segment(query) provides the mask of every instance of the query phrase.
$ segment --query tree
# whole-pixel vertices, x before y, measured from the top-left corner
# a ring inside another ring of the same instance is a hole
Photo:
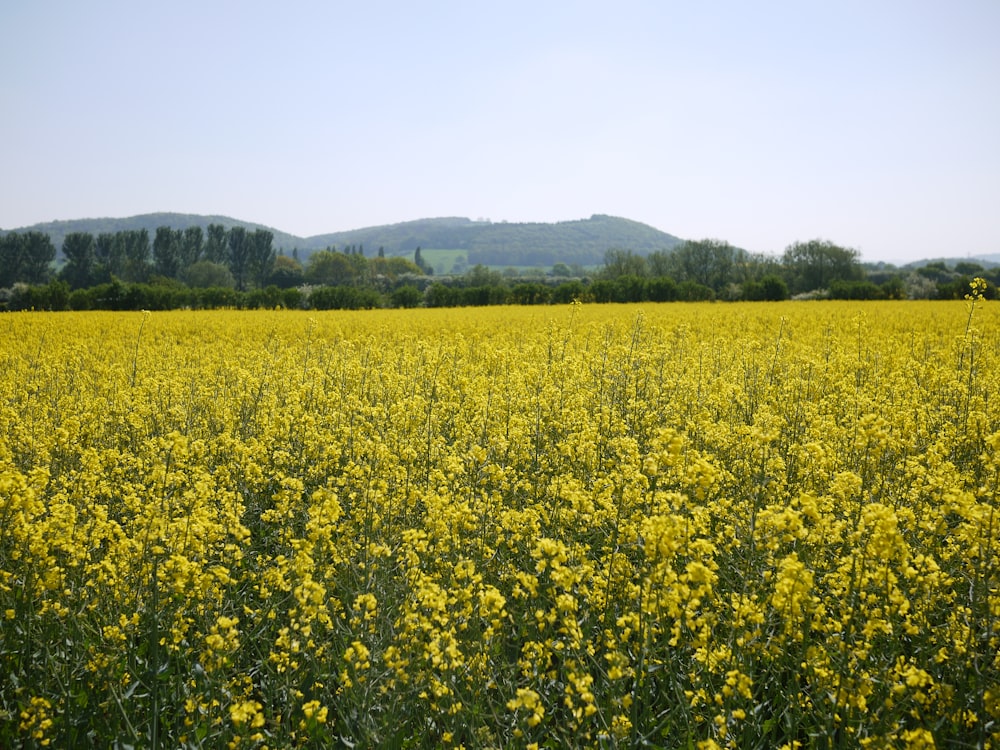
[[[423,300],[423,293],[413,285],[408,284],[404,284],[392,292],[391,297],[392,306],[399,308],[413,308],[419,306]]]
[[[959,261],[955,263],[954,269],[955,273],[964,276],[970,276],[981,275],[985,270],[981,264],[969,261]]]
[[[421,248],[417,246],[414,256],[414,263],[419,268],[422,273],[429,275],[433,275],[433,269],[425,261],[422,255]]]
[[[276,255],[273,245],[273,233],[264,229],[257,229],[249,236],[250,248],[248,263],[248,271],[255,285],[259,288],[264,288],[274,267]]]
[[[662,274],[655,276],[648,281],[646,292],[647,296],[650,301],[659,302],[665,302],[676,301],[678,294],[678,289],[676,281],[669,275]]]
[[[370,265],[368,260],[361,254],[357,252],[353,252],[347,256],[351,265],[353,278],[356,280],[363,280],[369,278]]]
[[[784,279],[774,274],[770,274],[758,280],[752,279],[742,283],[742,299],[752,301],[780,301],[788,298],[788,288]]]
[[[749,253],[743,250],[737,250],[734,254],[734,260],[731,278],[733,283],[743,285],[748,283],[761,281],[767,276],[780,276],[784,270],[778,257],[762,253]]]
[[[306,280],[310,283],[324,285],[340,285],[349,283],[354,277],[354,268],[346,254],[339,252],[327,250],[323,250],[314,253],[310,256],[305,273]]]
[[[23,245],[22,235],[12,232],[0,237],[0,288],[9,288],[19,281],[22,263]]]
[[[572,272],[569,266],[563,262],[557,262],[552,266],[551,273],[552,276],[561,277],[568,277],[572,276]]]
[[[203,232],[201,226],[191,226],[184,230],[181,243],[180,256],[180,265],[182,271],[200,260],[203,248]]]
[[[275,260],[274,266],[272,271],[268,278],[268,283],[283,289],[293,288],[301,285],[304,280],[304,271],[302,265],[295,259],[283,255],[279,255]]]
[[[161,276],[168,278],[177,278],[181,269],[182,235],[180,231],[176,231],[166,226],[161,226],[156,229],[152,249],[155,272]]]
[[[228,247],[227,264],[236,283],[236,288],[240,291],[245,291],[252,249],[250,237],[244,227],[232,227],[228,233]]]
[[[649,273],[653,277],[674,277],[679,275],[675,256],[673,252],[666,250],[658,250],[651,253],[646,257]]]
[[[615,279],[622,276],[634,276],[639,277],[646,276],[648,271],[646,259],[630,250],[612,248],[606,251],[604,258],[604,267],[601,273],[602,278],[609,279]]]
[[[74,289],[84,288],[93,285],[94,281],[96,260],[95,249],[95,241],[92,234],[85,232],[74,232],[66,235],[63,242],[62,251],[67,261],[61,272],[62,278]]]
[[[36,231],[32,231],[21,235],[21,262],[19,275],[21,280],[28,284],[38,285],[47,283],[53,274],[51,265],[56,256],[56,250],[48,234]]]
[[[124,239],[121,233],[101,233],[97,235],[94,248],[95,258],[94,281],[98,283],[109,282],[112,277],[122,277],[125,263],[124,244]]]
[[[808,242],[796,242],[786,249],[783,256],[783,262],[790,277],[793,292],[803,292],[828,288],[833,281],[853,281],[862,279],[863,273],[859,260],[859,252],[853,249],[840,247],[826,240],[812,240]]]
[[[582,282],[578,278],[570,281],[566,281],[560,284],[553,290],[551,300],[554,304],[567,304],[576,301],[582,301],[587,295],[587,291]]]
[[[395,277],[406,274],[412,274],[419,275],[424,273],[424,271],[407,258],[399,256],[387,257],[385,266],[390,276]]]
[[[145,282],[148,278],[150,270],[149,262],[150,252],[150,243],[148,230],[143,229],[139,230],[125,230],[121,233],[124,250],[123,276],[125,281],[132,282]]]
[[[763,293],[763,299],[769,301],[781,301],[787,299],[789,295],[787,284],[780,276],[770,274],[761,279],[761,285]]]
[[[490,269],[486,266],[481,264],[477,264],[463,274],[462,281],[463,285],[470,288],[477,287],[496,286],[500,286],[504,284],[503,276],[499,272]]]
[[[730,281],[734,260],[734,250],[728,242],[712,239],[704,239],[696,241],[686,241],[674,251],[674,256],[680,282],[693,281],[701,286],[708,287],[717,292],[722,290]]]
[[[204,249],[204,260],[216,263],[226,263],[228,256],[228,245],[227,232],[224,226],[216,224],[209,224],[207,228],[207,237]]]
[[[223,264],[202,260],[193,264],[181,273],[186,284],[194,288],[208,288],[212,287],[229,288],[234,287],[234,279],[228,268]]]

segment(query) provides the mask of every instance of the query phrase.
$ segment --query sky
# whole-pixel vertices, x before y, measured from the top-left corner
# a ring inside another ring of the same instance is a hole
[[[456,2],[188,0],[149,3],[125,0],[7,0],[0,7],[0,228],[14,229],[45,221],[133,215],[163,211],[231,216],[304,237],[441,215],[516,222],[556,222],[609,214],[639,221],[685,239],[720,239],[753,252],[779,254],[793,242],[821,239],[858,250],[863,260],[894,262],[1000,253],[1000,2],[996,0],[669,0]]]

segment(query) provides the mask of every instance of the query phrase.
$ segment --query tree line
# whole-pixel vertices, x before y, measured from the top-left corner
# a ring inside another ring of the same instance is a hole
[[[750,253],[719,240],[684,241],[675,249],[640,256],[628,250],[609,250],[591,293],[608,285],[604,295],[611,294],[621,300],[652,299],[671,293],[673,287],[687,290],[686,295],[718,300],[778,300],[790,298],[871,299],[961,299],[968,290],[968,282],[976,275],[988,281],[986,296],[992,298],[1000,281],[1000,268],[987,269],[977,263],[962,260],[949,269],[941,260],[913,269],[900,269],[882,264],[867,267],[861,263],[859,252],[825,240],[792,243],[780,256]]]
[[[436,276],[417,247],[412,258],[386,256],[382,248],[370,259],[361,244],[315,251],[303,266],[294,251],[291,257],[275,253],[272,232],[211,224],[204,233],[199,226],[182,230],[159,226],[152,237],[143,229],[93,235],[83,232],[67,234],[62,247],[65,263],[55,270],[56,251],[48,235],[36,232],[0,236],[0,309],[146,309],[244,307],[281,307],[313,309],[563,303],[573,301],[614,302],[728,300],[780,300],[796,297],[863,299],[962,298],[973,275],[988,279],[987,297],[995,296],[997,273],[971,262],[960,262],[952,269],[938,262],[908,272],[890,268],[865,269],[856,251],[822,240],[794,243],[780,256],[749,253],[720,240],[687,241],[675,248],[642,255],[626,249],[609,249],[596,272],[558,262],[549,273],[524,274],[477,265],[461,274]]]

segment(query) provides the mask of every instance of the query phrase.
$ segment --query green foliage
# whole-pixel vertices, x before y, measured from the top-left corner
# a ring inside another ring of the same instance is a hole
[[[251,257],[251,239],[244,227],[233,227],[228,234],[228,247],[227,264],[236,283],[236,288],[240,291],[245,291],[249,276]]]
[[[552,290],[551,302],[555,304],[569,304],[575,301],[583,301],[588,298],[586,288],[580,280],[572,280],[560,284]]]
[[[589,295],[594,302],[601,303],[606,303],[620,301],[616,298],[618,297],[617,285],[614,281],[607,279],[598,279],[591,284],[588,289]]]
[[[40,232],[31,231],[22,234],[9,233],[0,237],[0,287],[11,287],[18,282],[33,285],[46,283],[52,275],[51,265],[56,256],[56,251],[48,235]]]
[[[610,248],[604,253],[604,265],[600,276],[605,279],[615,279],[625,276],[634,276],[638,277],[647,275],[647,260],[630,249]]]
[[[284,295],[283,290],[273,285],[268,287],[254,289],[247,293],[246,298],[246,306],[253,309],[275,309],[284,307]]]
[[[677,272],[677,278],[682,282],[691,281],[719,292],[731,281],[736,254],[736,250],[727,242],[711,239],[695,241],[686,241],[674,251],[673,265]]]
[[[955,300],[964,299],[968,293],[969,288],[972,278],[965,276],[961,276],[952,278],[947,281],[938,283],[937,288],[937,298]],[[982,293],[983,298],[992,300],[997,298],[997,288],[995,284],[987,281],[986,287]]]
[[[380,268],[384,265],[388,272],[388,275],[393,278],[408,274],[419,275],[423,274],[420,268],[414,263],[407,258],[397,256],[384,259],[378,262]]]
[[[390,296],[393,307],[402,308],[414,308],[419,306],[423,300],[423,294],[418,288],[411,284],[404,284],[393,291]]]
[[[413,263],[419,268],[421,272],[429,275],[433,274],[433,269],[423,256],[421,248],[418,244],[414,252]]]
[[[211,287],[193,290],[192,299],[192,306],[203,309],[243,308],[244,295],[232,288],[233,287]]]
[[[223,287],[230,288],[235,286],[235,282],[228,268],[223,264],[206,260],[202,260],[195,263],[187,268],[182,274],[182,278],[190,287],[195,288]]]
[[[509,300],[509,293],[507,287],[502,285],[484,285],[482,286],[474,286],[458,289],[457,304],[461,306],[486,306],[507,304]]]
[[[201,226],[191,226],[183,231],[180,252],[180,265],[182,269],[188,268],[192,265],[200,260],[204,246],[203,231]]]
[[[249,245],[248,272],[254,284],[259,288],[266,287],[268,278],[274,267],[276,256],[276,252],[273,246],[273,232],[263,229],[256,229],[249,237]]]
[[[179,230],[174,230],[166,226],[162,226],[157,228],[154,236],[152,250],[155,272],[163,277],[172,278],[177,277],[182,267],[182,251],[183,233]]]
[[[650,301],[659,302],[668,302],[677,301],[679,293],[677,285],[673,278],[666,276],[659,276],[649,279],[647,286],[647,294]]]
[[[308,305],[313,309],[321,310],[338,309],[372,309],[382,306],[382,297],[373,289],[348,286],[323,286],[312,290],[308,297]]]
[[[276,286],[282,289],[290,289],[301,285],[305,280],[303,267],[298,261],[287,256],[278,256],[275,260],[274,266],[268,279],[268,283]]]
[[[121,234],[102,233],[97,235],[95,242],[95,258],[94,283],[104,283],[110,281],[112,277],[122,277],[125,263],[124,248],[124,242]]]
[[[885,281],[880,285],[885,299],[898,300],[906,299],[907,295],[905,283],[898,275],[894,275],[889,279]]]
[[[239,226],[250,232],[259,229],[271,229],[258,223],[244,221],[224,216],[158,212],[121,218],[98,218],[48,222],[36,224],[18,231],[38,231],[49,235],[56,247],[61,247],[66,235],[73,232],[87,232],[94,235],[103,234],[115,234],[128,231],[145,231],[151,236],[158,226],[168,226],[183,232],[195,226],[207,233],[209,226],[214,224],[223,228]],[[273,230],[277,246],[290,248],[302,243],[301,239],[290,234]]]
[[[984,296],[992,299],[1000,274],[971,261],[959,261],[951,269],[946,261],[932,261],[903,275],[894,266],[860,266],[856,251],[818,240],[793,244],[780,258],[748,253],[719,240],[688,241],[644,255],[632,249],[612,248],[603,253],[604,264],[592,282],[581,266],[556,261],[549,273],[528,274],[509,266],[503,272],[479,262],[461,274],[444,274],[428,288],[429,257],[448,271],[460,268],[472,251],[416,248],[413,257],[387,256],[382,244],[376,257],[365,258],[362,241],[344,245],[342,252],[331,246],[311,254],[305,268],[297,261],[297,249],[290,257],[276,253],[272,231],[211,223],[205,230],[195,224],[180,230],[161,224],[151,245],[146,228],[99,233],[65,232],[62,251],[65,261],[57,277],[70,289],[48,283],[53,277],[54,248],[48,236],[39,232],[0,234],[0,303],[7,309],[167,309],[173,307],[299,307],[336,308],[440,306],[565,304],[575,300],[618,303],[720,300],[783,300],[792,295],[850,299],[964,298],[972,271],[988,280]],[[472,222],[447,220],[429,223],[441,237]],[[321,287],[354,287],[359,293],[322,290],[312,300],[304,283]],[[218,291],[236,286],[235,294]],[[479,222],[476,231],[492,224]],[[410,230],[424,223],[408,223]]]
[[[16,285],[8,303],[9,310],[36,310],[61,311],[70,309],[69,303],[71,291],[69,284],[64,280],[54,279],[45,285],[30,286],[21,284]]]
[[[787,283],[779,276],[772,274],[764,277],[759,280],[750,280],[743,284],[742,291],[742,299],[750,301],[779,301],[787,299],[789,295]]]
[[[713,290],[692,280],[682,281],[678,286],[678,300],[690,302],[703,301],[711,301],[715,299],[715,294]]]
[[[204,252],[204,259],[211,262],[218,263],[225,263],[228,255],[228,246],[227,231],[222,224],[208,224],[207,231],[207,237]]]
[[[871,281],[865,280],[838,280],[832,282],[829,287],[829,298],[834,299],[868,300],[885,299],[885,292],[880,286]]]
[[[89,288],[72,290],[69,296],[69,309],[76,311],[83,311],[92,309],[91,297]]]
[[[346,254],[334,251],[324,250],[313,254],[309,259],[305,271],[305,278],[308,283],[321,285],[341,285],[353,282],[356,276],[356,269]]]
[[[558,277],[569,277],[573,275],[572,269],[565,262],[557,262],[552,266],[551,275]]]
[[[955,273],[967,277],[980,276],[984,273],[985,269],[981,264],[969,261],[960,261],[955,264],[954,269]]]
[[[425,305],[428,307],[451,307],[458,306],[460,297],[458,289],[447,286],[441,283],[433,283],[427,289],[425,293]]]
[[[511,291],[509,297],[510,304],[527,305],[547,304],[551,302],[553,295],[553,290],[551,286],[538,283],[522,283],[514,285]]]
[[[120,233],[123,247],[123,279],[130,282],[145,282],[151,274],[151,268],[149,262],[151,250],[148,229],[127,230]]]
[[[481,264],[477,264],[466,272],[461,279],[462,284],[467,287],[475,287],[498,286],[503,285],[504,281],[502,273],[492,270]]]
[[[10,288],[20,280],[21,266],[22,238],[20,234],[13,233],[0,236],[0,288]]]
[[[66,259],[66,263],[60,273],[61,278],[68,282],[73,289],[78,289],[90,286],[95,280],[95,271],[96,261],[94,236],[89,233],[79,232],[68,234],[63,243],[62,252]]]
[[[829,288],[832,283],[838,281],[860,281],[864,272],[860,265],[858,252],[853,249],[840,247],[828,241],[820,240],[812,240],[808,242],[797,242],[787,248],[783,256],[783,261],[790,279],[790,285],[793,293],[804,292]]]

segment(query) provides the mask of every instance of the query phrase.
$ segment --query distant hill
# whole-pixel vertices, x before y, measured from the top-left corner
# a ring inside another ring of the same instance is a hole
[[[681,239],[641,223],[618,217],[595,215],[589,219],[551,223],[496,223],[455,217],[420,220],[318,236],[308,238],[307,250],[331,246],[363,245],[367,254],[372,254],[382,247],[387,255],[411,255],[417,247],[466,251],[468,265],[517,266],[550,266],[559,262],[588,266],[602,263],[607,250],[613,248],[628,249],[643,255],[658,250],[670,249],[681,243]]]
[[[49,234],[55,246],[60,249],[66,235],[73,232],[100,233],[147,229],[152,239],[158,226],[167,226],[176,229],[217,224],[227,227],[240,226],[252,230],[262,227],[274,233],[274,245],[288,254],[297,249],[303,261],[314,251],[331,247],[362,246],[366,255],[373,257],[381,247],[387,255],[412,256],[416,248],[465,251],[468,265],[519,266],[551,266],[558,262],[588,266],[602,264],[606,250],[613,248],[627,249],[643,255],[658,250],[670,249],[681,243],[681,239],[636,221],[604,215],[594,215],[588,219],[551,223],[517,223],[477,221],[459,217],[431,218],[306,237],[300,237],[269,227],[228,217],[170,213],[154,213],[124,218],[104,218],[49,222],[11,230],[19,232],[38,231]]]
[[[944,263],[947,268],[954,268],[957,264],[964,263],[980,264],[986,271],[1000,265],[1000,254],[985,254],[981,255],[962,257],[946,257],[928,258],[908,263],[899,267],[905,270],[919,268],[932,263]]]

